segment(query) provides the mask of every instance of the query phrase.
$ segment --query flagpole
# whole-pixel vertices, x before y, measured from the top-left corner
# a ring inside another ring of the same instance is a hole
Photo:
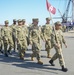
[[[49,12],[50,17],[52,22],[53,28],[52,28],[54,32],[55,30],[54,23],[52,19],[51,13]]]
[[[55,34],[56,40],[59,41],[58,40],[56,36],[55,27],[53,26],[53,30]],[[52,18],[50,11],[49,13],[52,23],[52,25],[54,25]],[[62,49],[59,43],[58,41],[58,43],[59,47],[60,47],[59,49],[61,52]],[[62,55],[62,54],[61,53],[61,55]]]
[[[49,11],[50,18],[52,22],[52,25],[54,25],[51,14]]]

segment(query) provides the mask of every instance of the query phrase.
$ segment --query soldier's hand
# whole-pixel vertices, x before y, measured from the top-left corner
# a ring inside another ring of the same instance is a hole
[[[44,39],[42,40],[45,42],[48,40]]]
[[[67,48],[67,44],[65,44],[65,48]]]
[[[45,42],[45,39],[43,39],[43,42]]]
[[[29,43],[32,45],[32,42]]]
[[[58,48],[60,48],[60,46],[58,44],[54,45]]]

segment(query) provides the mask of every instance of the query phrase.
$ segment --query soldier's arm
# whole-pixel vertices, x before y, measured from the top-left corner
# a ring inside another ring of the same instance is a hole
[[[62,41],[64,44],[67,49],[67,45],[65,40],[63,36],[62,37]]]
[[[10,28],[10,34],[12,37],[12,28],[8,27]]]
[[[43,41],[44,39],[44,38],[42,30],[40,32],[40,36]]]
[[[55,34],[53,32],[51,35],[51,41],[53,45],[54,45],[58,44],[56,42]]]
[[[3,29],[2,27],[1,32],[2,37],[4,37],[4,27]]]
[[[17,27],[15,30],[15,35],[16,41],[18,37],[17,36]]]
[[[42,32],[43,30],[43,37],[45,41],[46,39],[46,32],[45,34],[46,30],[44,25]]]
[[[62,39],[63,44],[66,44],[66,40],[64,39],[63,32],[61,30],[60,32]]]
[[[62,41],[65,45],[66,43],[66,42],[64,38],[64,36],[62,36]]]
[[[27,27],[26,28],[26,35],[28,38],[29,31]]]
[[[62,41],[66,48],[67,48],[66,40],[64,39],[63,32],[61,30],[62,40]]]
[[[32,30],[30,30],[29,35],[29,41],[31,45],[32,43]]]

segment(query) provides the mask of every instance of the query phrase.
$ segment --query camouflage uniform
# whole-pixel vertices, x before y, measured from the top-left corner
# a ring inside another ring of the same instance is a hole
[[[27,45],[29,45],[29,37],[28,39],[29,31],[27,25],[25,24],[26,20],[24,19],[22,19],[23,24],[22,25],[23,30],[27,33],[26,34]]]
[[[58,30],[55,29],[54,33],[52,34],[52,42],[53,42],[53,44],[56,51],[56,52],[49,62],[51,65],[54,66],[53,61],[55,61],[58,57],[60,65],[62,67],[62,71],[67,71],[67,68],[65,68],[65,62],[64,62],[63,54],[62,54],[62,41],[65,45],[66,46],[66,41],[64,39],[62,31],[60,30],[60,28]],[[56,26],[61,26],[61,23],[58,21],[55,23],[55,28]],[[59,45],[57,46],[57,45]],[[59,47],[58,46],[59,46]]]
[[[19,54],[20,59],[24,60],[24,55],[25,51],[27,48],[27,44],[26,35],[26,31],[24,29],[23,31],[22,24],[20,25],[22,26],[18,25],[16,31],[16,37],[18,45],[17,46]],[[19,23],[23,23],[22,22],[22,20],[18,20],[18,24]]]
[[[38,61],[38,64],[42,64],[44,63],[40,61],[40,49],[41,51],[40,38],[41,36],[38,25],[36,24],[35,26],[34,23],[32,27],[31,27],[29,39],[30,39],[30,43],[32,44],[32,50],[33,52],[31,56],[31,60],[33,60],[33,58],[35,55]],[[34,22],[37,23],[38,23],[38,19],[34,19]]]
[[[51,28],[50,24],[45,23],[47,24],[43,26],[43,34],[45,41],[45,48],[47,52],[47,57],[50,58],[51,58],[50,51],[51,47],[52,48],[51,38],[52,30],[52,26]],[[50,21],[50,18],[47,18],[45,19]]]
[[[12,37],[14,45],[14,52],[17,48],[17,42],[15,37],[16,35],[15,34],[17,25],[15,24],[13,24],[10,26],[12,30]],[[13,19],[13,22],[16,22],[16,19]]]
[[[2,27],[0,27],[0,52],[3,53],[2,49],[3,45],[2,47],[3,44],[2,35],[1,31],[2,33]]]
[[[8,26],[6,26],[6,24],[10,23],[8,21],[7,19],[5,22],[5,25],[3,28],[2,29],[2,37],[4,45],[4,52],[5,56],[9,56],[7,54],[7,48],[9,53],[13,47],[13,43],[11,35],[12,35],[12,32],[10,27]],[[9,45],[9,50],[8,48]]]

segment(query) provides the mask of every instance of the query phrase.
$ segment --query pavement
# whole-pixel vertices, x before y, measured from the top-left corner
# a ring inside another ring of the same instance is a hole
[[[32,60],[31,62],[30,54],[32,53],[31,48],[31,46],[29,46],[27,52],[26,50],[26,54],[24,58],[26,60],[20,60],[18,57],[18,53],[16,52],[15,54],[13,51],[13,55],[11,55],[8,57],[4,57],[4,55],[2,54],[0,54],[0,75],[74,75],[74,46],[73,48],[74,44],[74,31],[68,31],[70,32],[65,32],[64,35],[67,42],[68,48],[65,48],[63,44],[63,53],[66,65],[67,69],[68,67],[68,72],[63,72],[62,73],[61,68],[59,64],[59,61],[57,60],[53,63],[55,63],[55,66],[54,67],[49,64],[49,60],[51,59],[47,58],[46,59],[46,54],[47,54],[45,50],[45,46],[44,48],[45,43],[43,42],[41,42],[42,46],[41,55],[41,60],[42,60],[44,64],[42,65],[37,64],[37,61],[35,57],[33,62]],[[53,48],[51,51],[51,55],[53,56],[55,52],[55,51]]]

